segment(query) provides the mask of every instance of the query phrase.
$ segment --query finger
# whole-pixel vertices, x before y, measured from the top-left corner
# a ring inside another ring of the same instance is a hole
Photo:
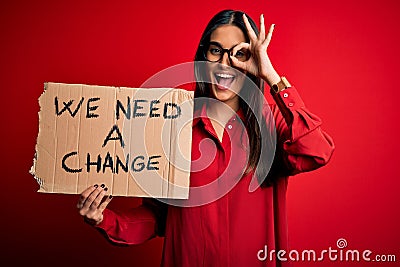
[[[89,196],[98,186],[97,184],[94,185],[89,187],[82,192],[79,199],[77,204],[77,208],[80,209],[82,208],[84,203]]]
[[[260,19],[260,38],[262,42],[265,38],[265,31],[264,16],[265,15],[261,14]]]
[[[110,195],[100,204],[99,208],[98,208],[101,213],[103,212],[111,201],[113,197],[114,196]]]
[[[98,195],[102,192],[104,187],[105,187],[103,183],[102,185],[92,192],[86,199],[86,200],[83,205],[81,209],[81,214],[87,212],[94,201]]]
[[[264,45],[268,46],[272,37],[272,34],[275,27],[275,24],[272,24],[270,27],[269,31],[264,41],[263,40],[263,45]]]
[[[245,49],[249,49],[250,45],[251,44],[244,42],[242,42],[240,43],[233,48],[232,53],[235,54],[235,52],[236,52],[241,49],[243,48]]]
[[[250,50],[250,44],[248,43],[243,42],[241,43],[240,43],[234,47],[232,51],[232,55],[235,55],[239,50],[243,49]]]
[[[108,192],[108,188],[104,188],[104,190],[101,190],[99,194],[96,197],[92,203],[89,208],[91,210],[97,210],[101,203],[106,193],[107,190]]]
[[[257,40],[257,37],[252,27],[251,26],[250,22],[249,22],[247,17],[244,13],[243,15],[243,18],[247,31],[249,35],[250,40],[254,42]]]

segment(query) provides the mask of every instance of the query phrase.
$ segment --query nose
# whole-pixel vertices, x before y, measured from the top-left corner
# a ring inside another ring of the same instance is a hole
[[[220,64],[226,65],[227,66],[231,66],[231,62],[229,56],[229,51],[227,51],[224,53],[223,54]]]

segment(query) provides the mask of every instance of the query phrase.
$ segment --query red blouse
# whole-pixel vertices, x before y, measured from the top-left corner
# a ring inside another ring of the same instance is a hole
[[[290,261],[281,261],[274,259],[259,260],[257,253],[267,245],[268,251],[289,250],[286,211],[286,194],[289,175],[313,170],[326,164],[330,159],[334,149],[333,139],[320,129],[321,120],[306,109],[303,102],[294,87],[285,90],[274,96],[276,104],[269,105],[275,120],[277,135],[277,151],[275,160],[280,169],[277,173],[272,186],[259,188],[253,192],[249,192],[249,185],[253,174],[244,175],[230,191],[222,197],[210,203],[195,207],[183,207],[165,204],[153,199],[144,199],[141,206],[123,214],[118,214],[108,209],[104,210],[104,219],[97,227],[104,230],[111,241],[124,244],[138,244],[157,236],[165,236],[162,266],[290,266]],[[193,121],[192,157],[192,168],[190,182],[189,200],[193,188],[209,184],[223,175],[227,177],[221,185],[222,187],[237,172],[243,172],[247,156],[242,139],[244,127],[240,121],[243,117],[240,111],[227,122],[221,143],[218,139],[212,125],[203,107],[201,117]],[[203,192],[205,198],[214,193],[214,190]],[[212,152],[207,158],[202,151]]]

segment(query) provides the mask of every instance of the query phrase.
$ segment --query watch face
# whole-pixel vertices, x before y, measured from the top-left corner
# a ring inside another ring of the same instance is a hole
[[[278,93],[280,91],[278,85],[279,84],[276,84],[272,85],[272,90],[276,93]]]

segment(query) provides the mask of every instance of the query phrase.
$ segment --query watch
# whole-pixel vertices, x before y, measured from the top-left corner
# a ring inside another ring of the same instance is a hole
[[[273,93],[278,93],[283,90],[288,88],[291,87],[290,83],[288,81],[285,77],[281,77],[281,80],[277,83],[272,85],[271,87],[271,91],[275,92]]]

